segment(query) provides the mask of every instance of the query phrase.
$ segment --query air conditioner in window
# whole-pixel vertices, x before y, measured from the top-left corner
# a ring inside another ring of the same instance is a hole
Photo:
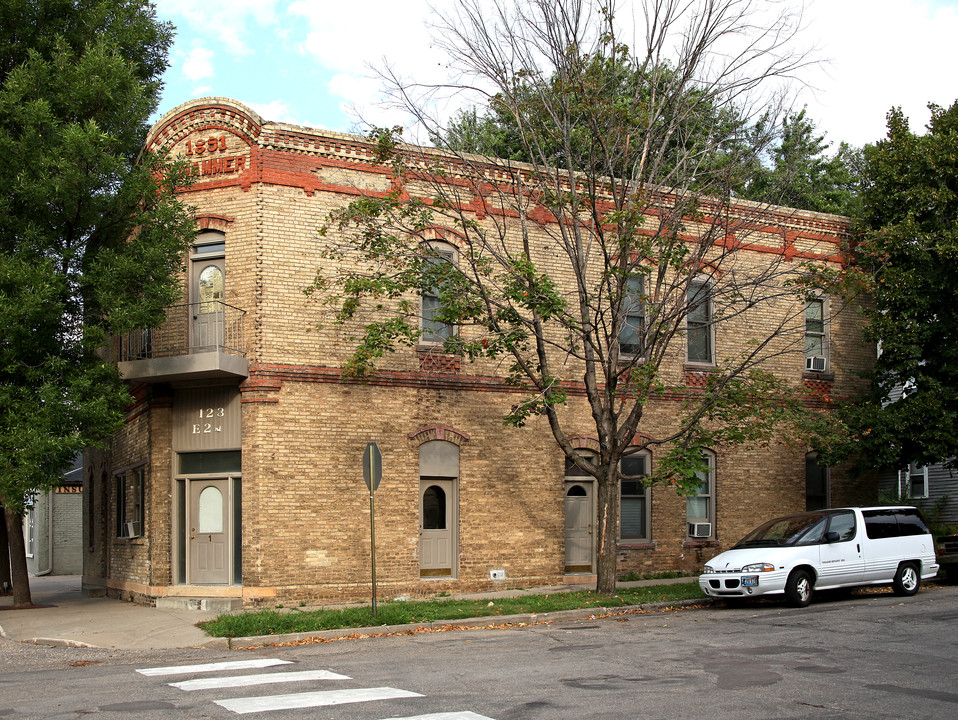
[[[709,538],[711,535],[711,523],[688,523],[688,533],[691,538]]]
[[[826,358],[819,356],[810,356],[805,358],[805,368],[807,371],[818,372],[824,372],[826,367]]]

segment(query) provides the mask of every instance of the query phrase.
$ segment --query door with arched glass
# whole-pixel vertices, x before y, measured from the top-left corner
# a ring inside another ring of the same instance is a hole
[[[189,552],[189,583],[207,585],[230,584],[230,540],[229,479],[212,480],[194,480],[189,483],[190,500],[187,521]]]
[[[440,577],[453,575],[455,555],[455,500],[454,495],[455,481],[450,479],[421,478],[420,490],[420,577]]]
[[[222,255],[223,243],[196,246],[191,263],[191,349],[195,352],[213,351],[224,344],[225,296],[226,284],[224,259]]]
[[[565,497],[565,573],[593,573],[594,546],[593,541],[593,483],[585,480],[567,481]]]

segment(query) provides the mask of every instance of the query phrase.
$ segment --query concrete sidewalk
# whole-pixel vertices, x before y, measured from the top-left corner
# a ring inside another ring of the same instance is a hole
[[[0,596],[0,636],[15,641],[63,647],[91,647],[121,649],[158,649],[204,647],[221,649],[295,641],[308,637],[337,637],[361,634],[384,634],[406,630],[406,626],[385,626],[305,633],[257,638],[212,638],[196,627],[196,623],[216,617],[218,612],[183,609],[164,609],[139,605],[106,597],[86,597],[81,593],[81,576],[31,577],[32,598],[36,607],[28,609],[10,609],[12,599]],[[597,608],[565,611],[537,616],[501,616],[418,624],[414,626],[466,625],[485,625],[498,622],[535,622],[547,619],[568,620],[587,618],[597,613]],[[455,597],[491,599],[586,589],[578,585],[469,594]],[[695,578],[678,578],[621,583],[623,587],[689,582]],[[674,607],[699,603],[699,601],[682,601],[669,604]]]
[[[139,605],[106,597],[85,597],[81,591],[81,576],[30,577],[32,600],[37,607],[26,609],[6,609],[13,603],[10,597],[0,597],[0,636],[17,641],[59,646],[87,646],[122,649],[149,649],[199,647],[213,640],[194,624],[214,617],[219,613],[190,610],[167,610]]]

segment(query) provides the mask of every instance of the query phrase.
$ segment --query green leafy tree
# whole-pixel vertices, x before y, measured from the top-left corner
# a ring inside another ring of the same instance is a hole
[[[174,189],[189,182],[182,167],[141,153],[151,113],[156,109],[173,28],[156,20],[154,6],[143,0],[110,0],[83,2],[72,0],[0,1],[0,183],[5,188],[0,198],[0,504],[4,507],[10,545],[15,603],[30,604],[20,522],[32,493],[57,485],[75,453],[103,442],[119,425],[128,396],[115,367],[99,354],[111,334],[160,323],[163,309],[179,296],[178,277],[184,252],[194,232],[190,212],[174,198]]]
[[[696,130],[714,118],[736,117],[743,100],[803,65],[807,58],[788,49],[796,18],[783,13],[768,28],[755,25],[756,4],[748,0],[651,3],[647,34],[636,52],[618,40],[611,11],[601,2],[530,0],[516,4],[458,0],[451,15],[441,19],[437,36],[462,78],[463,88],[490,87],[491,105],[502,121],[461,114],[453,134],[433,118],[410,85],[393,86],[414,118],[434,138],[445,138],[446,153],[400,143],[399,129],[373,131],[379,161],[389,165],[397,188],[384,196],[363,197],[334,213],[323,230],[328,257],[309,292],[331,304],[357,345],[344,373],[361,377],[373,372],[382,356],[446,326],[445,349],[472,359],[493,358],[509,370],[509,380],[524,394],[504,415],[505,424],[517,427],[543,417],[565,456],[597,480],[597,591],[615,592],[621,479],[671,485],[683,494],[697,490],[704,467],[703,449],[720,445],[756,447],[826,429],[790,383],[766,370],[769,359],[800,351],[803,334],[800,280],[805,270],[783,256],[767,255],[758,263],[745,257],[750,230],[762,225],[763,208],[733,204],[725,135]],[[686,350],[715,362],[697,391],[663,378],[686,357]],[[761,327],[724,356],[716,355],[709,338],[727,326],[744,328],[751,313],[763,313]],[[655,474],[635,476],[621,460],[651,447],[658,448]],[[436,226],[456,235],[458,256],[451,262],[429,241]],[[507,124],[509,144],[496,161],[464,153],[501,141],[496,134]],[[676,395],[685,402],[670,406],[668,427],[646,417]],[[576,437],[594,433],[599,452],[581,455]],[[595,423],[584,427],[564,406],[577,403]],[[748,152],[756,157],[767,148],[768,138],[755,133]],[[725,54],[727,44],[748,35],[743,28],[755,30],[739,53]],[[439,299],[426,312],[419,296]],[[666,61],[666,49],[677,45],[682,49]]]
[[[869,395],[842,408],[842,416],[855,433],[853,442],[826,450],[833,462],[855,454],[863,466],[875,468],[905,468],[910,463],[925,465],[944,461],[954,468],[958,452],[958,233],[958,102],[947,109],[931,105],[932,116],[926,134],[916,135],[898,107],[888,113],[887,138],[865,148],[861,224],[854,251],[858,272],[846,278],[848,294],[867,293],[874,301],[868,309],[867,336],[881,344]]]
[[[686,84],[680,93],[674,92],[682,82],[670,62],[636,64],[626,53],[613,53],[585,57],[575,79],[557,71],[547,79],[536,76],[518,78],[510,92],[512,107],[503,92],[490,97],[488,109],[481,116],[475,107],[458,111],[440,136],[431,138],[438,147],[515,161],[540,163],[557,167],[605,171],[618,177],[631,174],[641,164],[650,181],[669,183],[693,171],[711,191],[723,189],[727,193],[737,193],[758,166],[757,153],[769,143],[775,128],[766,115],[750,125],[736,105],[719,100],[712,92],[695,84]],[[648,148],[638,141],[623,147],[613,162],[594,142],[594,124],[591,128],[585,113],[571,119],[574,125],[571,132],[554,122],[555,98],[563,97],[566,110],[584,109],[599,96],[616,119],[608,117],[625,131],[632,124],[637,141],[652,115],[658,115],[660,123],[667,114],[674,126],[666,130],[669,140],[657,150],[658,157],[642,159]],[[522,103],[523,117],[518,119],[513,109],[517,101]],[[714,180],[725,174],[722,188]]]
[[[813,211],[857,216],[860,179],[861,152],[843,142],[830,158],[826,153],[829,146],[824,134],[818,134],[812,121],[807,118],[805,109],[795,113],[787,113],[783,118],[777,142],[772,148],[770,162],[759,167],[741,193],[744,198]]]

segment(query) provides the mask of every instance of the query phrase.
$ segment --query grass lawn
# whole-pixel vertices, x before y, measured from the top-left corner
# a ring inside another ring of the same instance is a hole
[[[225,614],[199,625],[203,630],[214,637],[239,637],[426,622],[481,617],[490,617],[529,613],[546,613],[564,610],[600,607],[612,608],[650,603],[705,598],[696,582],[689,583],[623,588],[614,596],[602,596],[590,591],[567,592],[485,600],[436,599],[421,601],[394,601],[377,603],[377,617],[373,619],[370,605],[331,610],[309,610],[293,608],[272,609]]]

